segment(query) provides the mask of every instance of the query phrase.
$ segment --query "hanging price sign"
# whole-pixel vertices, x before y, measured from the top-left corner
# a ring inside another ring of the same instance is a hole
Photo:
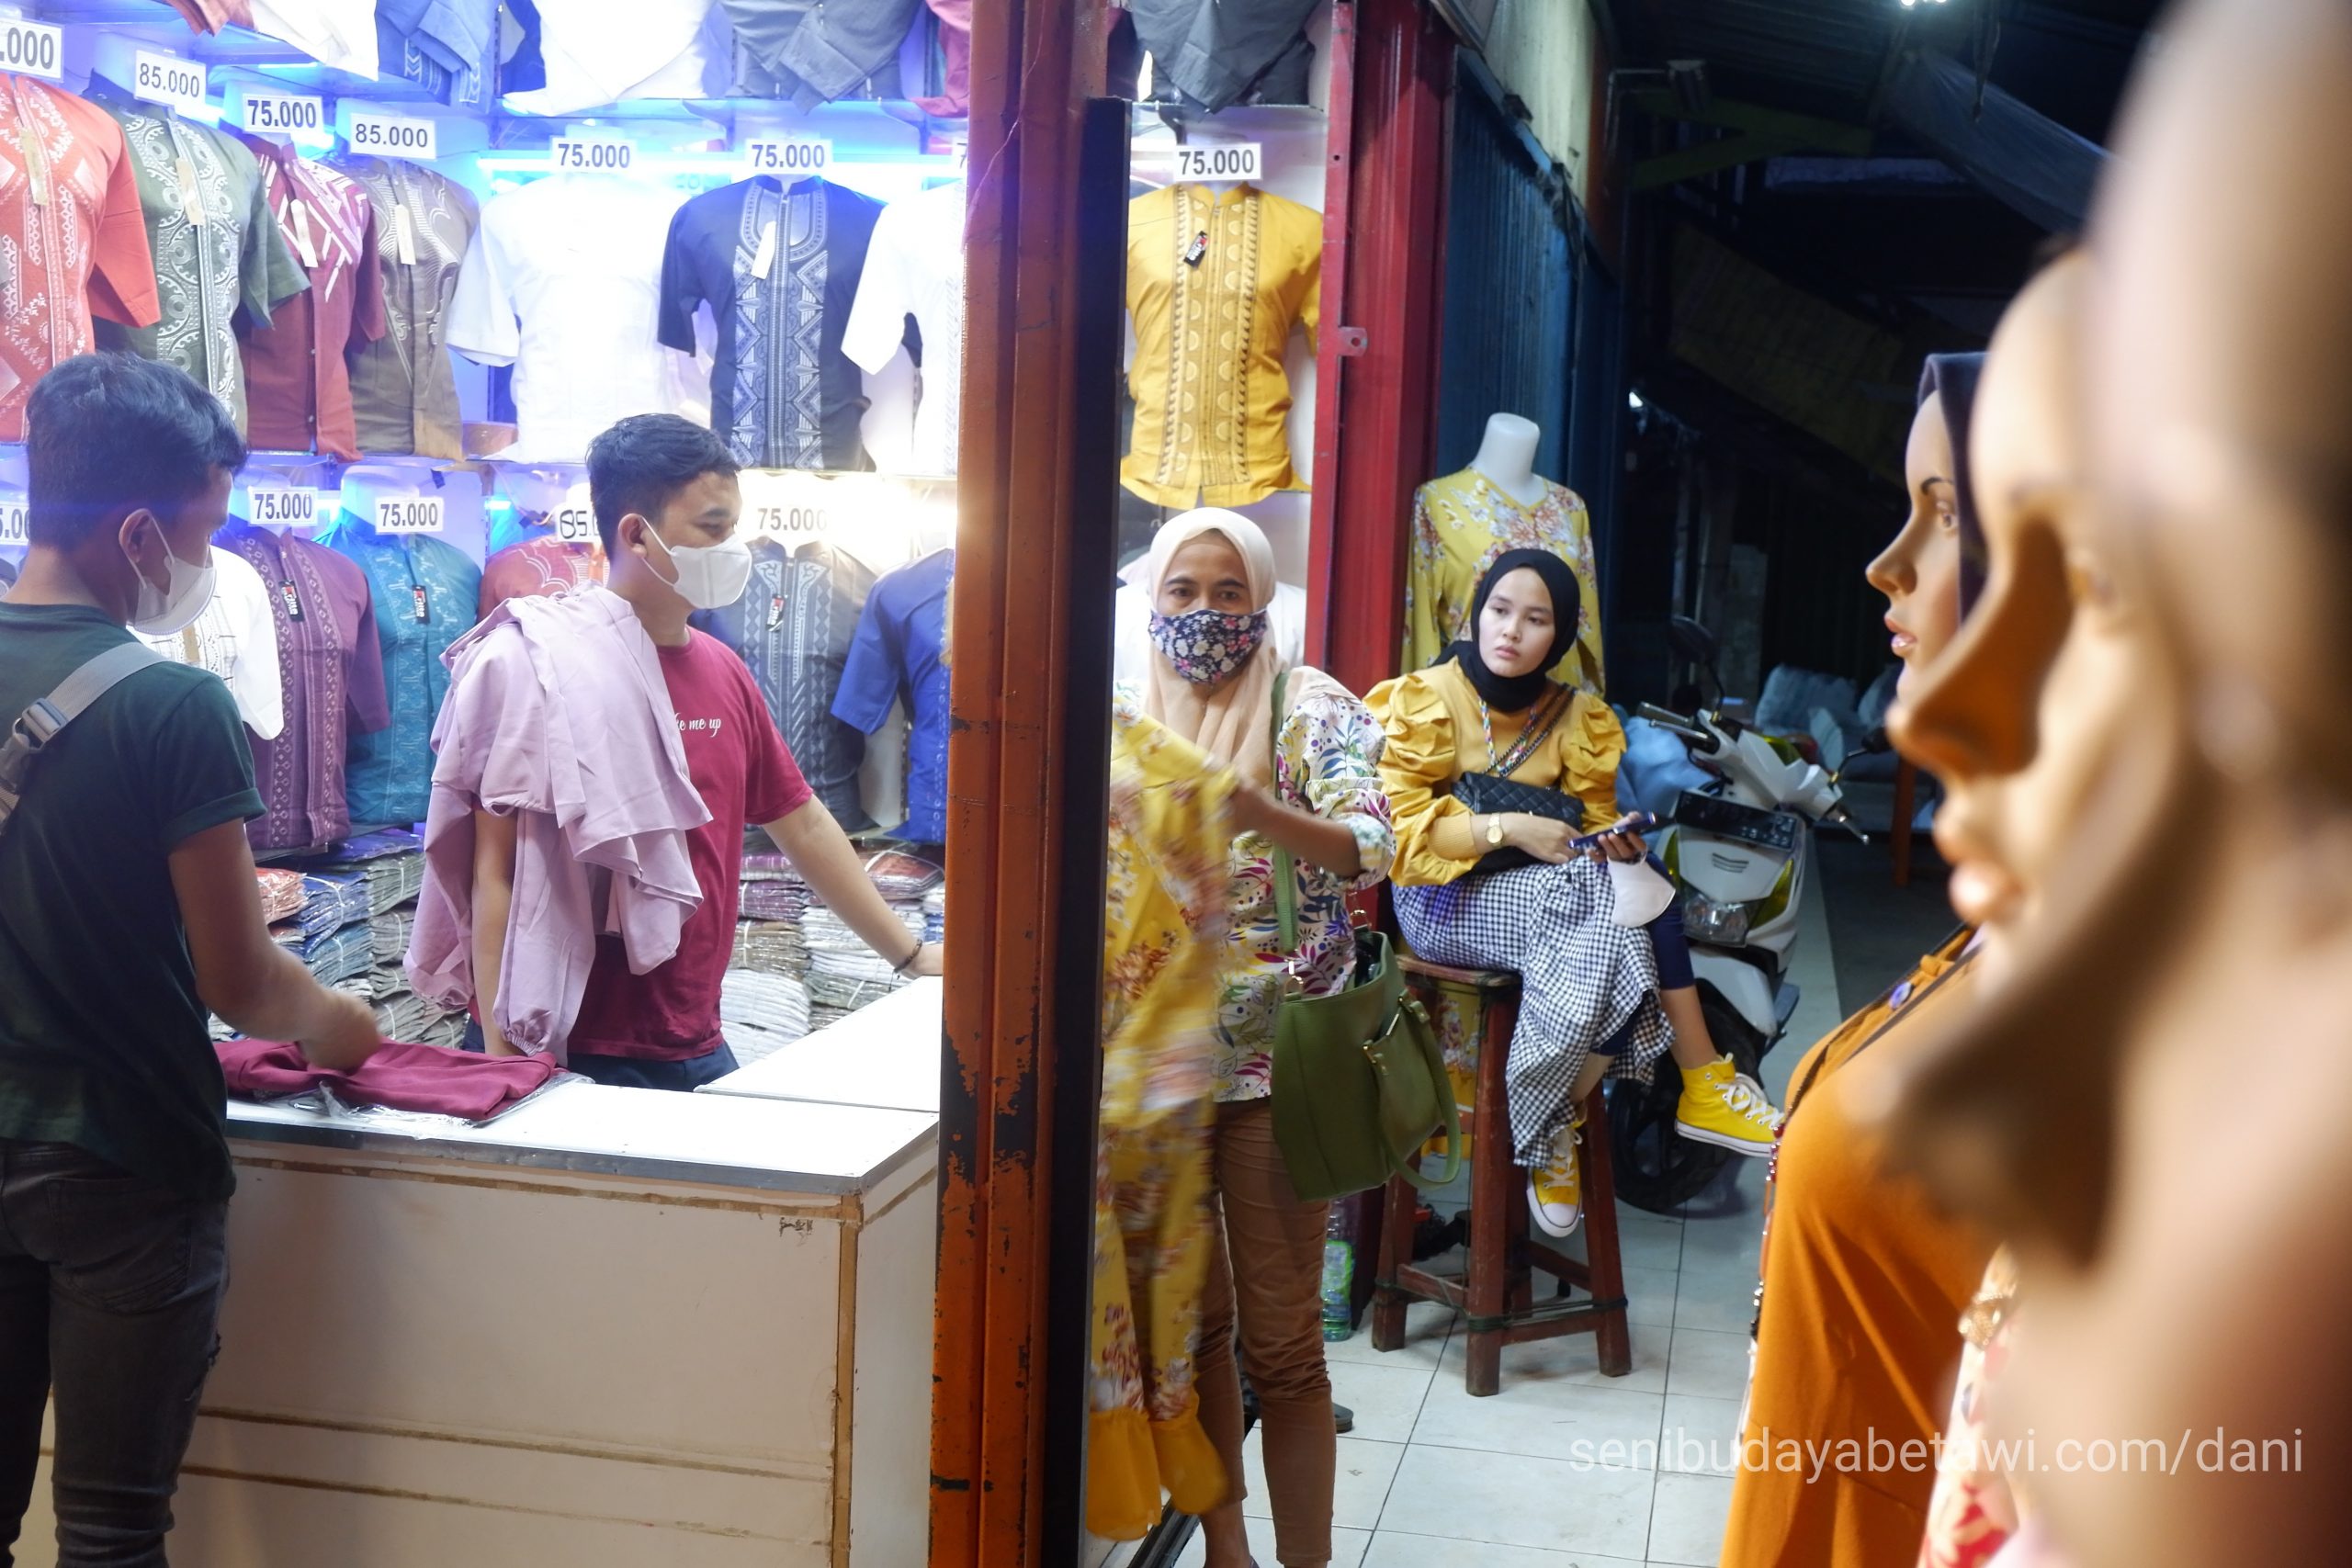
[[[823,138],[795,136],[779,138],[760,138],[750,141],[745,147],[746,165],[752,175],[767,175],[788,180],[822,175],[831,168],[833,143]]]
[[[18,18],[0,18],[0,71],[62,81],[62,29],[54,25]]]
[[[311,488],[277,484],[255,484],[247,489],[249,522],[266,527],[311,528],[317,522],[317,491]]]
[[[776,538],[790,547],[812,541],[845,538],[854,534],[869,535],[886,512],[871,476],[826,477],[805,470],[744,470],[739,477],[742,501],[741,527],[747,532]]]
[[[132,85],[136,97],[183,110],[203,107],[209,83],[204,66],[169,54],[141,50],[134,51]]]
[[[350,117],[348,139],[351,151],[430,163],[437,157],[437,129],[436,122],[401,115],[356,110]]]
[[[553,529],[556,541],[566,544],[584,544],[595,541],[599,536],[592,508],[584,502],[568,502],[548,515],[547,522]]]
[[[323,100],[318,96],[254,90],[244,93],[242,98],[242,120],[247,130],[258,133],[291,134],[300,132],[317,133],[323,130],[326,123]]]
[[[384,498],[378,501],[376,508],[376,525],[379,532],[388,534],[436,534],[443,531],[445,525],[445,498],[438,496],[424,496],[405,499]]]
[[[1237,182],[1256,182],[1262,178],[1263,159],[1261,143],[1185,146],[1177,148],[1177,171],[1180,181]]]
[[[585,137],[567,136],[554,139],[550,145],[550,164],[560,172],[627,172],[633,164],[635,147],[628,140],[619,137]]]
[[[26,498],[18,495],[0,495],[0,547],[23,547],[28,545],[28,507]]]

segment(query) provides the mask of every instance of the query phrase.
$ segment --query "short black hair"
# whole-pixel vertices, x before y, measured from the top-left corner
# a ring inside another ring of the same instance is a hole
[[[626,417],[597,436],[588,450],[588,468],[592,503],[602,541],[608,557],[616,551],[618,521],[633,513],[655,521],[672,497],[706,474],[736,475],[741,468],[713,431],[675,414],[656,413]]]
[[[35,385],[27,405],[28,534],[33,543],[72,550],[106,523],[143,506],[167,517],[208,488],[217,469],[233,473],[244,464],[248,449],[223,403],[180,368],[124,353],[111,352],[77,355],[55,366]]]

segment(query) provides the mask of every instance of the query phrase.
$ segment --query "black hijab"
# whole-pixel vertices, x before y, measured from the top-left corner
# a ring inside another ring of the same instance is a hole
[[[1560,557],[1542,549],[1514,549],[1500,556],[1479,582],[1471,615],[1469,637],[1451,644],[1445,657],[1458,661],[1489,709],[1513,714],[1532,708],[1547,692],[1551,673],[1576,648],[1581,612],[1581,589],[1572,568]],[[1530,570],[1542,579],[1551,597],[1555,619],[1554,640],[1548,659],[1537,668],[1515,678],[1498,675],[1487,667],[1478,648],[1478,633],[1488,599],[1502,579],[1518,570]]]
[[[1987,569],[1987,548],[1975,507],[1971,473],[1969,437],[1973,404],[1985,356],[1983,353],[1930,355],[1926,361],[1917,397],[1921,404],[1932,394],[1940,393],[1940,409],[1952,448],[1961,556],[1960,610],[1964,617],[1982,590]]]

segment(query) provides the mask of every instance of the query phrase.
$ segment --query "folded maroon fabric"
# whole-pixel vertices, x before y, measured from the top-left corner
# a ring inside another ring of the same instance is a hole
[[[215,1043],[229,1093],[242,1099],[272,1100],[326,1085],[346,1103],[487,1121],[521,1101],[562,1070],[552,1057],[543,1055],[490,1056],[420,1043],[386,1043],[353,1074],[337,1073],[311,1064],[297,1044],[253,1039]]]

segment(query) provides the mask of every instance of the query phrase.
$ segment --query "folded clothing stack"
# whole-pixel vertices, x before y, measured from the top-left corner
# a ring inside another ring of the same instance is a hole
[[[374,963],[372,937],[366,924],[353,923],[304,942],[300,957],[315,979],[325,985],[366,976]],[[373,991],[371,983],[356,994],[368,995]]]
[[[370,922],[375,962],[379,966],[390,965],[396,968],[401,964],[410,942],[414,921],[413,907],[402,907],[375,915]]]
[[[423,840],[416,833],[402,828],[368,833],[339,842],[331,853],[303,861],[305,870],[322,874],[357,874],[366,883],[367,914],[379,914],[415,897],[422,887],[424,875]]]
[[[822,1028],[901,987],[908,981],[829,909],[814,907],[802,925],[810,955],[808,987],[811,1002],[810,1029]],[[923,918],[920,906],[892,905],[892,910],[911,935],[921,938]]]
[[[722,980],[721,1019],[731,1044],[737,1025],[749,1025],[780,1037],[786,1043],[807,1035],[811,1004],[807,988],[797,980],[780,975],[739,970],[728,973]]]
[[[941,885],[933,888],[923,897],[922,906],[924,915],[923,940],[929,943],[937,943],[944,941],[945,888],[943,881]]]
[[[740,921],[730,968],[800,977],[808,973],[809,959],[802,927],[798,921],[745,919]]]
[[[354,921],[367,919],[371,915],[370,890],[365,874],[356,871],[310,872],[303,874],[304,901],[297,917],[306,937],[321,937]]]
[[[741,885],[740,914],[744,919],[797,923],[803,918],[811,905],[810,894],[803,883],[780,879],[745,880]]]
[[[279,868],[262,868],[255,871],[265,920],[272,925],[293,919],[300,913],[306,897],[302,876],[299,872]]]

